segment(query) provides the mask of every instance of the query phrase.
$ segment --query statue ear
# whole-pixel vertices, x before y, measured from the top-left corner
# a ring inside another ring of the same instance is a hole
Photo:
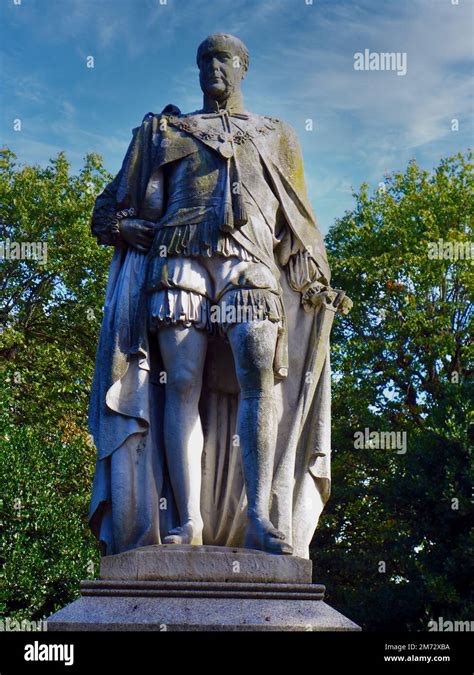
[[[178,107],[173,104],[169,104],[162,110],[161,114],[169,114],[177,116],[181,116],[181,111]]]

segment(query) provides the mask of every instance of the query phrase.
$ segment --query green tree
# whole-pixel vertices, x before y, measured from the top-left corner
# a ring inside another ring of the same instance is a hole
[[[433,173],[422,170],[412,161],[405,172],[390,174],[372,196],[364,183],[355,198],[355,207],[335,223],[326,240],[333,271],[334,285],[345,289],[355,304],[349,318],[337,321],[332,342],[333,393],[333,495],[312,544],[317,580],[328,583],[328,600],[367,629],[427,630],[430,619],[472,620],[472,602],[470,598],[471,509],[470,443],[469,432],[472,421],[472,309],[473,271],[472,230],[474,210],[472,154],[444,159]],[[406,432],[407,449],[357,448],[355,433],[364,430]]]
[[[6,149],[0,153],[0,240],[4,252],[0,261],[0,528],[1,608],[6,615],[20,619],[41,618],[67,602],[77,591],[78,579],[93,576],[93,563],[97,566],[97,551],[87,527],[87,510],[96,453],[87,434],[87,407],[104,296],[110,250],[98,246],[90,235],[89,220],[95,197],[110,178],[103,168],[99,156],[89,155],[79,175],[70,175],[68,162],[62,153],[46,166],[19,166],[13,153]],[[18,259],[15,244],[27,245],[28,256],[36,252],[36,259]]]
[[[471,235],[473,178],[470,154],[443,161],[432,176],[411,163],[406,173],[387,177],[385,189],[369,197],[367,185],[355,197],[355,208],[334,225],[327,240],[336,285],[346,289],[356,304],[349,318],[337,322],[333,337],[334,399],[333,403],[334,491],[312,546],[317,580],[327,582],[329,601],[367,628],[426,628],[429,618],[468,619],[470,486],[468,458],[469,402],[472,398],[472,355],[469,330],[472,284],[472,261],[430,258],[430,242],[468,242]],[[89,219],[95,197],[109,179],[98,157],[90,154],[78,175],[70,175],[67,159],[61,154],[45,168],[18,165],[13,154],[6,149],[0,156],[0,242],[47,242],[47,261],[0,259],[0,520],[1,612],[17,619],[42,618],[75,598],[79,580],[97,572],[98,551],[86,524],[95,453],[88,439],[86,414],[111,250],[98,246],[89,233]],[[407,431],[407,452],[354,448],[354,432],[365,429]]]

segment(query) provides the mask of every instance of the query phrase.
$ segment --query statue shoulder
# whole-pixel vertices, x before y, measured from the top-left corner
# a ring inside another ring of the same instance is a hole
[[[178,107],[173,104],[168,104],[160,113],[148,112],[143,117],[141,124],[133,129],[134,135],[141,127],[146,127],[154,122],[159,122],[162,117],[171,116],[181,117],[182,115],[181,111]]]
[[[147,112],[144,116],[142,122],[142,124],[148,121],[152,121],[155,118],[159,118],[165,115],[181,116],[182,115],[181,111],[178,107],[173,104],[167,104],[160,113]]]
[[[275,140],[284,138],[288,142],[297,144],[298,137],[293,127],[285,121],[275,117],[266,115],[261,115],[254,113],[249,113],[249,120],[258,133],[266,136],[269,132],[273,132],[273,136]]]
[[[165,123],[161,126],[161,130],[166,129],[169,122],[172,128],[173,126],[176,132],[178,130],[187,131],[193,131],[198,123],[199,119],[199,115],[203,112],[199,110],[183,113],[178,107],[172,104],[168,104],[158,116],[160,122],[162,119]]]
[[[285,137],[289,140],[293,142],[298,142],[298,138],[297,133],[294,128],[287,122],[282,120],[278,120],[278,127],[281,135]]]
[[[302,154],[301,147],[298,135],[294,127],[285,121],[279,120],[277,125],[278,129],[279,151],[285,158],[286,162],[292,164],[302,162]]]

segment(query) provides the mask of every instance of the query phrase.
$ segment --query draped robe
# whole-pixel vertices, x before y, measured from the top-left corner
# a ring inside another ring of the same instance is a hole
[[[90,525],[106,555],[161,542],[171,529],[180,524],[167,466],[163,435],[163,412],[167,386],[162,376],[164,369],[156,339],[147,332],[145,302],[147,256],[119,243],[111,260],[89,412],[89,426],[98,452],[89,514]],[[285,329],[277,347],[279,366],[275,373],[274,396],[278,425],[270,509],[271,520],[293,547],[294,555],[309,558],[309,546],[320,515],[330,493],[330,385],[329,336],[335,310],[325,305],[310,310],[301,303],[301,295],[291,287],[280,259],[272,262],[279,269],[285,313]],[[239,393],[232,354],[228,342],[216,336],[207,352],[203,387],[199,407],[204,439],[202,462],[201,512],[204,521],[203,544],[242,547],[246,522],[246,498],[239,447],[235,440]],[[161,115],[147,114],[140,127],[135,130],[120,173],[97,200],[92,223],[93,231],[102,243],[117,243],[109,226],[119,212],[156,222],[166,207],[166,188],[163,169],[168,162],[177,161],[203,143],[216,150],[218,141],[199,137],[185,126],[188,118],[165,111]],[[309,253],[325,283],[329,283],[330,274],[322,238],[306,195],[301,153],[294,132],[285,123],[249,113],[247,120],[235,121],[257,152],[267,172],[291,233]],[[231,233],[242,246],[249,246],[243,227]]]

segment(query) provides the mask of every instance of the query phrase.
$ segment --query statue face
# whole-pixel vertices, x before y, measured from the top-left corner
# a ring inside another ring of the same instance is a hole
[[[235,67],[239,62],[237,50],[227,41],[222,40],[214,43],[201,55],[199,66],[200,70],[200,83],[202,91],[210,98],[219,101],[227,99],[234,91],[239,89],[244,72],[242,65]]]

